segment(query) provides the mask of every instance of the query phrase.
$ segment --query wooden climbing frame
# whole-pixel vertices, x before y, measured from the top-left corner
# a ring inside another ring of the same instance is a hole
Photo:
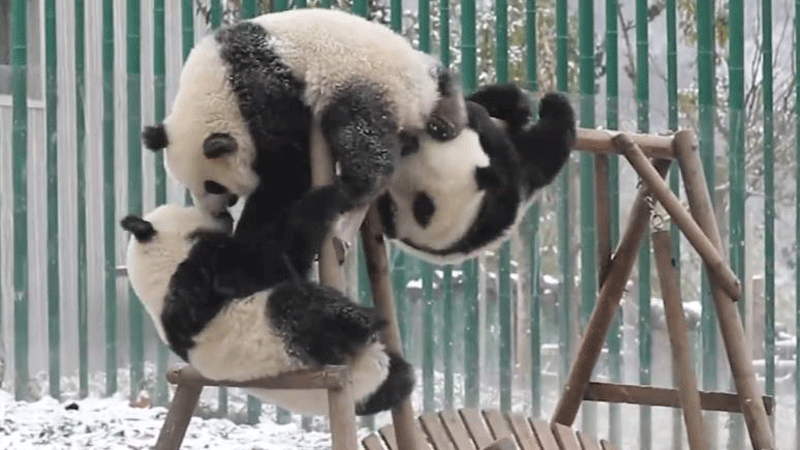
[[[709,448],[700,410],[719,410],[743,413],[754,449],[775,449],[767,414],[772,408],[772,399],[762,397],[746,347],[745,334],[735,301],[741,297],[741,285],[722,256],[721,242],[694,137],[690,131],[682,131],[672,136],[614,133],[602,130],[579,129],[576,150],[595,152],[595,176],[599,266],[599,296],[551,423],[550,430],[565,439],[583,400],[622,402],[648,405],[682,407],[692,450]],[[684,234],[703,260],[708,271],[718,320],[738,394],[698,392],[692,364],[677,275],[671,260],[670,241],[663,226],[654,227],[652,235],[679,388],[676,390],[589,382],[629,277],[642,239],[650,221],[654,199],[663,206],[662,219],[668,215]],[[355,213],[356,220],[363,218],[361,234],[374,303],[388,323],[380,336],[387,348],[402,355],[402,350],[390,280],[387,252],[377,212],[371,208]],[[168,376],[178,387],[156,449],[178,448],[202,387],[206,385],[253,387],[289,387],[283,377],[234,384],[204,379],[190,369],[185,367]],[[340,367],[294,376],[291,388],[329,388],[332,409],[340,408],[331,418],[333,450],[353,450],[357,448],[353,401],[347,388],[348,372]],[[628,224],[615,252],[611,252],[608,192],[608,154],[623,154],[644,181],[634,201]],[[430,439],[418,431],[410,398],[392,411],[392,443],[400,450],[421,450],[430,446]],[[327,184],[333,179],[334,165],[320,131],[319,124],[313,124],[311,138],[312,181],[315,186]],[[330,236],[320,250],[320,283],[343,290],[344,276]],[[686,211],[664,181],[673,159],[677,161],[683,177],[690,210]],[[514,447],[506,438],[492,444],[497,449]],[[558,448],[579,448],[577,443],[563,446],[560,440]]]
[[[600,174],[607,165],[604,153],[615,152],[623,155],[639,175],[643,183],[637,194],[627,227],[613,257],[607,244],[600,246],[600,293],[560,399],[552,418],[552,423],[572,426],[582,400],[616,401],[647,405],[682,406],[691,450],[708,449],[707,432],[703,426],[701,409],[715,409],[743,413],[753,449],[774,449],[775,445],[767,414],[772,410],[772,399],[762,397],[748,352],[743,326],[735,303],[741,296],[740,284],[722,256],[722,246],[696,143],[692,132],[682,131],[670,137],[661,137],[581,130],[576,149],[597,152],[596,192],[598,208],[598,231],[608,230],[609,211],[605,183]],[[735,384],[737,394],[699,393],[692,364],[677,275],[673,266],[669,239],[663,227],[653,227],[653,244],[666,312],[674,365],[679,387],[677,391],[640,386],[626,386],[589,382],[602,348],[651,217],[654,199],[665,209],[660,218],[669,217],[680,229],[701,257],[708,272],[718,320]],[[664,181],[672,160],[678,160],[690,209],[688,213]],[[600,133],[607,136],[599,146]]]

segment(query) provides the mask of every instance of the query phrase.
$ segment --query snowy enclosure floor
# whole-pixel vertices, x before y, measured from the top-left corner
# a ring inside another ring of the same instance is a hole
[[[128,450],[149,449],[154,445],[166,412],[164,407],[142,408],[131,407],[126,399],[121,396],[107,398],[89,397],[85,399],[60,403],[49,396],[35,402],[17,402],[9,392],[0,389],[0,450],[53,449],[124,449]],[[204,419],[193,416],[181,449],[314,450],[331,448],[329,434],[320,432],[305,432],[294,422],[281,426],[264,416],[258,425],[237,425],[226,419]],[[77,410],[66,409],[72,402],[78,405]]]

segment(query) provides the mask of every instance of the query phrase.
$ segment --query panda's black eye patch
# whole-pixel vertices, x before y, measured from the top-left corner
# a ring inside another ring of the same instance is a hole
[[[203,151],[205,156],[210,159],[214,159],[222,156],[226,154],[235,152],[237,149],[237,142],[229,133],[214,133],[206,138],[203,144]]]
[[[204,181],[204,188],[207,193],[212,194],[225,194],[229,190],[217,182],[210,180]]]

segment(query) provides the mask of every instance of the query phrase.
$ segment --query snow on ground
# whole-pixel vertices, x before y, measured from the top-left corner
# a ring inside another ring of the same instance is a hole
[[[72,404],[72,399],[61,403],[50,397],[45,397],[35,402],[16,402],[10,392],[0,390],[0,450],[48,449],[56,450],[67,449],[150,449],[154,444],[166,413],[164,407],[142,408],[131,407],[126,399],[119,395],[109,398],[90,397],[75,401],[79,409],[69,410],[65,406]],[[280,426],[265,416],[257,425],[236,424],[227,419],[193,417],[181,449],[321,450],[330,448],[329,434],[325,432],[306,432],[294,422]]]

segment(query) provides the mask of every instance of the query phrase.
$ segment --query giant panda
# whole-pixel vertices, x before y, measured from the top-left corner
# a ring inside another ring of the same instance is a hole
[[[448,141],[457,135],[466,121],[463,94],[450,72],[431,56],[413,49],[407,40],[386,27],[345,12],[327,9],[299,9],[267,14],[223,28],[202,39],[189,54],[180,75],[179,88],[169,115],[161,124],[145,127],[142,140],[151,151],[166,149],[165,164],[169,174],[189,190],[196,205],[215,214],[262,186],[261,206],[267,223],[272,215],[310,189],[309,137],[313,129],[319,129],[340,166],[338,181],[351,198],[354,207],[372,202],[390,178],[406,137],[423,134],[435,140]],[[246,224],[250,230],[258,230],[258,223]]]
[[[530,101],[522,90],[511,84],[485,86],[467,98],[468,126],[453,140],[439,143],[423,135],[407,149],[397,168],[396,174],[386,193],[379,198],[378,207],[385,234],[411,253],[430,261],[449,263],[462,261],[500,243],[519,222],[540,189],[553,181],[569,158],[576,136],[574,112],[566,97],[557,93],[546,94],[540,101],[538,122],[532,123]]]
[[[242,381],[305,368],[318,368],[323,365],[348,365],[351,371],[353,395],[357,414],[366,415],[392,408],[409,395],[414,385],[413,369],[402,357],[386,350],[376,336],[385,323],[375,309],[357,305],[339,292],[305,280],[320,244],[338,213],[347,207],[346,194],[333,184],[312,190],[281,213],[263,231],[263,239],[255,246],[236,239],[231,235],[233,219],[227,211],[215,215],[196,206],[162,205],[143,217],[130,215],[121,220],[121,226],[132,234],[127,250],[128,276],[133,289],[152,319],[159,336],[175,353],[205,376],[212,379]],[[250,393],[301,414],[327,414],[327,393],[323,390],[255,390]]]

